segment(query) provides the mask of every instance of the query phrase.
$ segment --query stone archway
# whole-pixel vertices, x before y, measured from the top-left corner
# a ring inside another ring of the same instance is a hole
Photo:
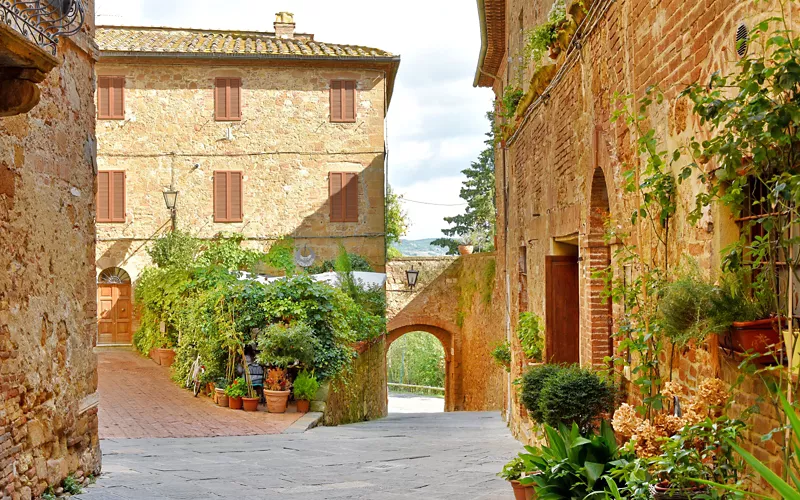
[[[611,262],[611,249],[606,235],[608,222],[611,216],[608,185],[604,171],[600,166],[595,166],[592,176],[588,211],[586,236],[583,248],[584,274],[585,278],[583,318],[582,345],[581,357],[583,364],[602,366],[606,357],[611,355],[613,350],[612,329],[612,307],[611,300],[603,295],[607,284],[603,277],[597,276],[598,272],[607,269]]]
[[[455,347],[454,344],[454,335],[445,329],[436,326],[423,324],[414,324],[396,328],[390,331],[387,335],[385,347],[385,353],[387,353],[392,343],[407,333],[416,332],[423,332],[431,334],[441,342],[444,349],[445,359],[445,403],[444,407],[446,412],[462,410],[459,397],[461,385],[460,363],[454,362]]]

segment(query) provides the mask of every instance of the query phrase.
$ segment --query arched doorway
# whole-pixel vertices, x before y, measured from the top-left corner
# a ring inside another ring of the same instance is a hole
[[[458,377],[455,371],[456,366],[453,362],[453,355],[454,351],[453,340],[453,335],[449,332],[441,328],[429,325],[411,325],[397,328],[388,333],[386,343],[386,353],[394,342],[404,335],[413,332],[425,332],[430,334],[437,338],[441,343],[444,350],[445,374],[444,386],[445,388],[445,394],[444,411],[456,411],[460,409],[457,404],[458,399],[456,395],[459,390],[460,386],[457,382]]]
[[[123,269],[118,267],[104,269],[99,275],[97,281],[98,330],[97,345],[130,345],[132,341],[132,300],[130,275]]]
[[[607,226],[611,213],[608,191],[605,175],[602,168],[598,166],[594,169],[591,186],[591,193],[588,214],[588,224],[584,254],[586,284],[585,291],[585,302],[588,311],[584,325],[582,362],[598,366],[604,365],[606,357],[612,355],[612,306],[610,298],[605,296],[606,280],[597,274],[607,269],[611,262],[611,251],[607,237]]]
[[[435,413],[444,412],[445,363],[445,350],[440,340],[427,332],[419,331],[404,334],[391,343],[386,353],[388,390],[389,392],[388,413]]]

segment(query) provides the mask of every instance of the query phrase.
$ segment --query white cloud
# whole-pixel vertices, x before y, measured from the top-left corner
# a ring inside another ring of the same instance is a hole
[[[480,46],[477,8],[474,2],[462,0],[406,0],[402,1],[348,0],[346,10],[330,0],[225,0],[225,9],[215,0],[95,0],[98,24],[149,25],[271,31],[275,12],[287,10],[294,12],[298,31],[314,33],[317,40],[377,47],[401,55],[402,61],[388,118],[389,146],[391,151],[389,181],[398,192],[406,193],[409,199],[441,203],[443,196],[457,204],[461,180],[460,171],[468,166],[482,149],[488,123],[483,116],[491,107],[492,92],[487,89],[472,89],[472,82]],[[461,209],[407,204],[413,225],[411,237],[437,237],[446,225],[441,217],[458,214]]]

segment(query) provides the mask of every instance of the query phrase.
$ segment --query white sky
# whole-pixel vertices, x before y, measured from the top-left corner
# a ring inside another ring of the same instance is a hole
[[[462,178],[461,170],[469,166],[483,148],[484,135],[489,125],[484,116],[491,106],[492,94],[489,89],[473,89],[472,82],[480,46],[480,35],[476,2],[472,0],[346,0],[347,9],[341,9],[342,2],[324,0],[149,0],[96,0],[97,24],[139,25],[272,31],[276,11],[294,12],[298,32],[314,33],[317,40],[333,43],[347,43],[376,47],[403,56],[388,119],[388,138],[390,151],[389,182],[397,192],[412,200],[449,204],[462,203],[458,195]],[[411,218],[412,226],[407,239],[441,237],[440,230],[448,226],[441,218],[459,213],[463,207],[439,207],[406,202],[405,206]]]

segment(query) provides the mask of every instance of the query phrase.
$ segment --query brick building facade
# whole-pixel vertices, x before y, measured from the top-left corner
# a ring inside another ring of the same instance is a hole
[[[635,137],[623,122],[612,123],[614,93],[643,96],[646,88],[656,85],[665,91],[665,101],[652,107],[650,122],[660,140],[670,151],[702,130],[685,103],[676,97],[689,83],[708,81],[714,72],[732,72],[737,58],[735,42],[738,31],[776,13],[777,4],[730,0],[676,1],[656,0],[603,0],[566,2],[566,10],[576,22],[577,34],[568,50],[538,66],[522,57],[526,31],[546,21],[554,0],[479,0],[483,44],[474,85],[493,88],[499,100],[507,86],[521,86],[529,105],[496,150],[498,215],[498,276],[506,290],[509,339],[521,311],[529,310],[541,316],[546,324],[546,357],[561,361],[601,366],[612,348],[611,335],[624,312],[603,299],[604,282],[593,273],[608,266],[620,241],[606,241],[604,222],[609,218],[624,227],[635,205],[623,192],[623,163],[633,157]],[[670,250],[676,263],[686,254],[696,258],[704,272],[712,273],[719,268],[720,249],[740,236],[730,215],[713,210],[696,227],[686,223],[686,208],[700,187],[687,182],[678,190],[681,203],[674,230],[677,248]],[[708,350],[701,348],[676,356],[675,375],[693,391],[698,379],[714,375]],[[513,432],[523,440],[531,440],[531,425],[509,382],[520,376],[526,362],[515,345],[513,371],[508,380],[506,411]],[[761,459],[777,467],[774,442],[761,443],[760,436],[776,425],[774,410],[764,404],[746,444]],[[755,402],[762,389],[758,381],[747,381],[733,408],[742,409]],[[730,383],[737,376],[736,360],[722,359],[721,376]],[[794,23],[798,12],[791,11],[788,20]],[[533,85],[541,89],[535,93],[529,92]]]
[[[161,28],[99,27],[97,38],[101,53],[97,67],[99,199],[96,271],[111,270],[112,281],[136,281],[142,269],[151,262],[145,250],[150,241],[172,228],[171,214],[161,193],[177,190],[175,226],[201,238],[211,238],[220,233],[241,233],[246,246],[265,250],[281,237],[292,237],[297,247],[313,250],[319,261],[334,258],[341,243],[350,252],[365,256],[378,271],[385,265],[384,210],[385,121],[400,57],[376,49],[319,42],[310,34],[296,33],[292,15],[281,12],[275,21],[275,32],[230,32]],[[129,334],[124,332],[110,343],[129,343]]]
[[[94,1],[46,2],[48,11],[32,19],[13,2],[0,5],[0,499],[29,500],[72,474],[83,478],[100,470],[100,454],[97,427],[96,358],[92,351],[96,328],[94,253],[95,174],[94,69],[97,51],[94,41]],[[51,29],[53,20],[67,13],[66,29]]]

